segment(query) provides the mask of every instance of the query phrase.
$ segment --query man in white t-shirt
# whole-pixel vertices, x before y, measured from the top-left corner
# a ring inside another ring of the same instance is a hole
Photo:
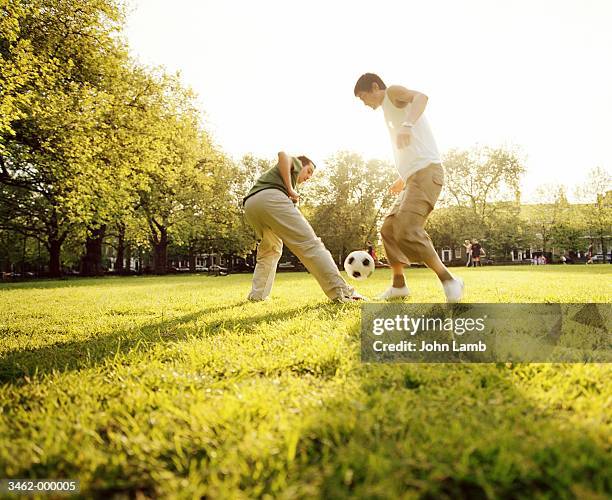
[[[393,271],[393,283],[379,298],[386,299],[409,296],[409,292],[402,269],[411,262],[423,262],[436,273],[441,282],[448,302],[459,302],[463,295],[464,285],[462,280],[451,275],[440,259],[424,227],[428,216],[433,210],[442,188],[444,180],[444,172],[437,146],[424,112],[428,99],[424,94],[399,86],[387,87],[378,75],[367,73],[359,77],[353,93],[366,105],[373,109],[382,108],[391,139],[395,162],[399,177],[389,190],[400,196],[385,219],[381,231],[384,247]]]

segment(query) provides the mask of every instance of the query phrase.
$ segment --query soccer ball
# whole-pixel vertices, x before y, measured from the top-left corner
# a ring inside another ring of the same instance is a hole
[[[365,280],[374,272],[375,266],[374,259],[365,251],[352,251],[346,258],[344,262],[344,268],[350,278],[357,280]]]

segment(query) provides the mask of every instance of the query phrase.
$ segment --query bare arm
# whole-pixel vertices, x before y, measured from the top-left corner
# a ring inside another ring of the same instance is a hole
[[[412,124],[416,122],[424,112],[429,98],[423,93],[405,88],[401,86],[391,86],[388,90],[388,96],[394,105],[399,108],[406,108],[408,104],[412,104],[406,113],[406,122]]]
[[[292,160],[290,156],[282,151],[278,153],[278,160],[281,177],[286,188],[290,198],[294,201],[296,201],[299,199],[299,195],[294,191],[291,182],[291,176]]]
[[[397,107],[401,109],[406,108],[404,121],[397,134],[397,147],[402,148],[407,146],[411,143],[412,129],[415,122],[420,118],[424,111],[428,101],[428,97],[426,95],[416,91],[410,90],[400,86],[390,86],[387,93],[392,103]]]

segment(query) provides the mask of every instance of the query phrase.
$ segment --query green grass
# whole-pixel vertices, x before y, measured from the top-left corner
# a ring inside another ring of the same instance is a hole
[[[0,285],[0,478],[79,478],[84,497],[248,498],[269,496],[277,498],[343,497],[388,498],[604,498],[611,494],[612,365],[491,364],[479,365],[368,365],[359,363],[359,306],[329,304],[310,274],[278,274],[271,302],[245,303],[251,276],[208,277],[200,276],[86,279]],[[467,284],[467,302],[608,302],[612,294],[612,265],[459,269]],[[406,271],[415,302],[440,302],[444,298],[432,273],[422,268]],[[386,287],[389,271],[378,271],[357,290],[371,296]]]

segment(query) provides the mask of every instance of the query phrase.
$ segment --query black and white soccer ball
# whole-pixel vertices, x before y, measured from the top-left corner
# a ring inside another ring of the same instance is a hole
[[[373,258],[365,251],[352,251],[346,258],[344,262],[344,268],[350,278],[357,280],[364,280],[371,276],[375,269],[375,263]]]

